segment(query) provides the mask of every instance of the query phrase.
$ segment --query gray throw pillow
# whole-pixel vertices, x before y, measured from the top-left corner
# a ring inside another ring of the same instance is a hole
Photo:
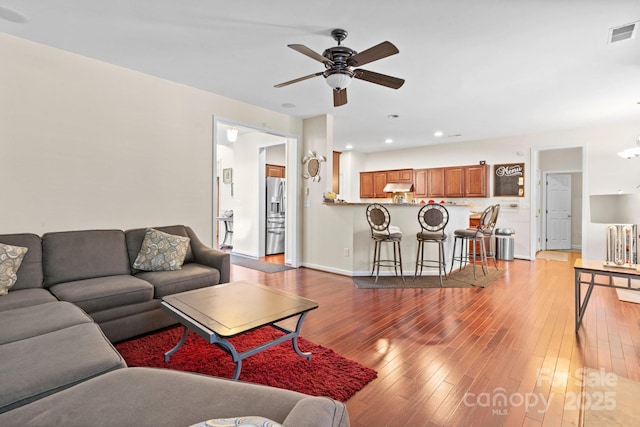
[[[133,268],[146,271],[162,271],[177,270],[181,269],[191,240],[187,237],[172,235],[152,228],[148,228],[140,250],[134,263]]]
[[[27,248],[0,243],[0,295],[4,295],[8,294],[9,289],[14,285],[17,280],[17,272],[22,262],[24,257],[28,250]]]

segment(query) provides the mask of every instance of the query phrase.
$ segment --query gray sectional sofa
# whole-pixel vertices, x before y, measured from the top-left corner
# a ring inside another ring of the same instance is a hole
[[[153,227],[173,236],[189,237],[189,242],[181,268],[167,271],[144,271],[134,268],[147,229],[121,230],[89,230],[46,233],[42,237],[29,233],[0,235],[0,243],[29,248],[17,273],[17,279],[6,295],[0,295],[0,425],[5,426],[90,426],[165,426],[190,425],[214,418],[250,416],[262,416],[287,426],[349,426],[345,404],[327,398],[313,397],[285,390],[182,372],[148,368],[129,368],[111,343],[170,326],[176,322],[160,309],[161,298],[165,295],[228,282],[230,273],[229,255],[205,246],[188,226]]]

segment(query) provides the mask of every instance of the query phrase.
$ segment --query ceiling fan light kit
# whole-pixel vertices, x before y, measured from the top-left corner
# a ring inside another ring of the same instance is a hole
[[[404,84],[404,80],[398,78],[361,69],[353,69],[353,68],[399,53],[398,49],[391,43],[386,41],[359,53],[352,49],[340,44],[348,35],[347,31],[342,29],[334,29],[331,33],[332,37],[337,41],[338,45],[327,49],[321,55],[301,44],[291,44],[287,46],[325,65],[326,70],[275,85],[278,88],[322,75],[327,83],[333,90],[334,106],[338,107],[347,103],[347,94],[346,89],[351,83],[353,78],[359,79],[394,89],[398,89]]]
[[[336,72],[325,76],[325,80],[329,86],[335,90],[340,90],[344,89],[350,85],[352,79],[352,75],[345,73],[340,72]]]

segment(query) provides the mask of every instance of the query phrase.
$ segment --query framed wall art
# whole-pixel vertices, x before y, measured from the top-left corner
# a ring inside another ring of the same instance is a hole
[[[494,174],[493,178],[494,182],[494,196],[507,196],[524,197],[524,179],[525,163],[512,163],[510,164],[498,164],[494,165]]]

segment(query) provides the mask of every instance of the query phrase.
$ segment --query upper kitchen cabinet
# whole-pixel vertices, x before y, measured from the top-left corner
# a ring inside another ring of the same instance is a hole
[[[466,165],[465,170],[464,197],[488,197],[487,189],[488,173],[489,169],[486,164],[479,165],[467,166]]]
[[[389,183],[413,183],[413,169],[402,169],[398,170],[389,170],[365,172],[360,172],[360,198],[387,198],[391,197],[391,194],[384,191],[385,186]]]
[[[428,169],[415,169],[414,172],[414,181],[413,179],[414,187],[414,197],[427,197],[428,191]]]
[[[389,198],[392,194],[384,191],[385,186],[390,183],[413,183],[414,197],[423,198],[435,198],[488,197],[487,191],[488,187],[488,165],[473,165],[469,166],[457,166],[437,168],[409,169],[364,172],[360,172],[360,198]]]
[[[444,168],[445,184],[445,197],[464,197],[464,186],[465,182],[464,177],[465,167],[461,166],[457,166],[455,167],[448,167]]]
[[[391,196],[385,193],[384,189],[388,181],[387,179],[387,175],[386,171],[379,171],[373,172],[374,192],[374,198],[386,198]]]
[[[285,166],[276,165],[270,164],[266,164],[266,177],[286,178],[286,172]]]
[[[449,167],[445,168],[445,183],[446,197],[488,197],[487,189],[488,173],[488,169],[487,165],[473,165],[467,166]]]
[[[374,185],[374,177],[372,172],[360,172],[360,198],[375,198]]]
[[[427,170],[427,196],[437,198],[445,197],[445,168],[431,168]]]
[[[402,169],[400,170],[392,170],[386,171],[386,177],[387,183],[413,183],[413,169]]]
[[[428,169],[418,169],[414,170],[414,197],[425,197],[440,198],[445,197],[445,168],[430,168]]]
[[[360,198],[382,198],[391,197],[383,191],[387,183],[387,176],[386,171],[378,171],[374,172],[360,172]]]

